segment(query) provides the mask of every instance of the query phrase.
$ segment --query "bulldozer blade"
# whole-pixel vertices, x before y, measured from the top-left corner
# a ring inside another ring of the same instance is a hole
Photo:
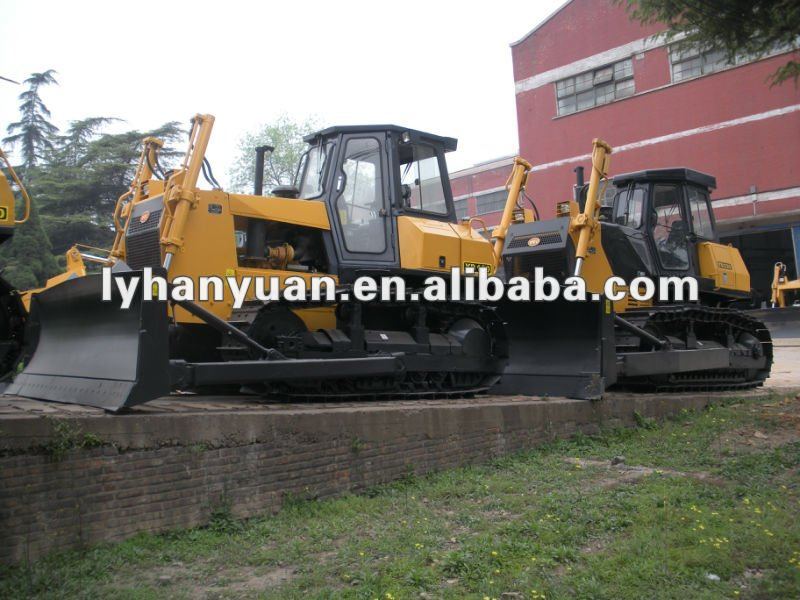
[[[613,313],[604,302],[570,302],[563,300],[552,302],[513,302],[506,300],[498,306],[498,313],[505,323],[509,342],[510,361],[499,383],[490,391],[500,394],[515,395],[519,394],[557,396],[585,399],[599,399],[607,387],[616,382]]]
[[[38,335],[38,344],[28,364],[5,393],[30,398],[99,407],[111,413],[170,393],[167,303],[144,300],[138,292],[130,308],[123,310],[116,285],[112,285],[112,301],[102,301],[102,277],[98,274],[69,280],[33,296],[29,321],[33,333]],[[131,271],[117,277],[130,278],[141,274]]]
[[[759,320],[765,324],[770,333],[774,345],[779,346],[796,345],[800,345],[800,306],[789,306],[791,307],[758,309],[745,311],[747,314]]]

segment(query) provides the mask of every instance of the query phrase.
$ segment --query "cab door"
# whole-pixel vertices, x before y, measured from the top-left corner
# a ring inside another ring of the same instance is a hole
[[[388,167],[384,145],[386,141],[384,133],[344,135],[341,141],[341,151],[334,175],[331,208],[337,251],[342,267],[390,267],[396,265],[395,235],[391,214]]]
[[[678,183],[653,183],[652,186],[649,223],[650,235],[656,256],[662,275],[685,275],[692,272],[695,260],[690,251],[690,239],[691,225],[686,214],[684,198],[684,186]]]

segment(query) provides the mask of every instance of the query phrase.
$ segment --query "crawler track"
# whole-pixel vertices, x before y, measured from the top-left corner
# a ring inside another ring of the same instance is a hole
[[[619,386],[640,390],[674,392],[741,390],[761,386],[769,376],[773,360],[773,352],[771,335],[765,324],[747,313],[734,309],[689,305],[637,310],[625,314],[625,318],[645,329],[685,347],[701,347],[705,345],[716,344],[729,348],[735,366],[725,369],[693,371],[660,376],[623,378],[618,381]],[[630,345],[617,345],[617,355],[634,350]],[[627,338],[618,331],[618,337],[622,340]]]
[[[354,307],[340,304],[337,309],[342,330],[337,330],[351,339],[364,337],[364,345],[333,352],[314,345],[313,336],[300,325],[285,326],[294,317],[281,307],[252,305],[238,312],[240,327],[264,345],[275,349],[288,358],[357,358],[367,356],[395,356],[401,365],[396,374],[385,376],[344,375],[341,379],[318,379],[310,372],[308,379],[288,381],[265,381],[263,385],[248,386],[250,391],[271,397],[299,400],[338,400],[468,398],[489,390],[499,379],[507,363],[508,347],[504,325],[493,309],[477,303],[452,301],[445,303],[394,302],[359,305],[361,333],[346,323]],[[477,345],[459,337],[458,329],[463,321],[479,325],[484,337]],[[243,359],[244,348],[230,345],[223,349],[227,360]],[[380,343],[380,338],[401,341],[394,347],[391,341]],[[420,321],[419,310],[426,311]]]

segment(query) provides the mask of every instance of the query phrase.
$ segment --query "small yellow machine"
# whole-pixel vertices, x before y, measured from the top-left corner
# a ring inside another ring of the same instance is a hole
[[[774,266],[773,281],[771,287],[771,304],[772,308],[785,308],[792,305],[789,301],[791,295],[800,292],[800,279],[790,280],[787,271],[787,264],[778,261]]]
[[[24,224],[29,219],[30,205],[30,198],[25,188],[13,168],[5,153],[0,148],[0,168],[6,167],[12,180],[17,185],[24,202],[25,210],[23,218],[18,220],[16,218],[16,202],[15,195],[7,176],[0,169],[0,234],[3,242],[13,234],[13,230],[16,225]]]
[[[0,276],[0,373],[2,382],[7,380],[9,374],[18,361],[22,353],[26,318],[26,312],[18,291]],[[0,148],[0,245],[13,237],[15,227],[24,223],[28,220],[30,212],[30,198],[27,191],[11,165],[5,153]],[[16,185],[24,203],[24,213],[21,219],[16,218],[16,197],[10,181],[1,168],[6,169],[11,179]]]

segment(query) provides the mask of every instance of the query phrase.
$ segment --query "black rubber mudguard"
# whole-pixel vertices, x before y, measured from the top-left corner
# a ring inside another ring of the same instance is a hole
[[[98,274],[69,280],[32,297],[29,325],[38,331],[38,345],[26,368],[7,389],[5,393],[38,399],[94,406],[114,412],[170,393],[167,303],[145,300],[138,293],[130,309],[122,309],[117,286],[112,284],[112,301],[102,301],[102,277]],[[116,276],[126,278],[141,276],[141,272],[134,271]]]
[[[586,399],[600,398],[606,389],[616,382],[613,310],[605,300],[598,302],[570,302],[563,300],[551,302],[513,302],[505,300],[498,307],[498,312],[505,324],[509,342],[510,361],[500,381],[491,391],[500,394],[544,395]]]

